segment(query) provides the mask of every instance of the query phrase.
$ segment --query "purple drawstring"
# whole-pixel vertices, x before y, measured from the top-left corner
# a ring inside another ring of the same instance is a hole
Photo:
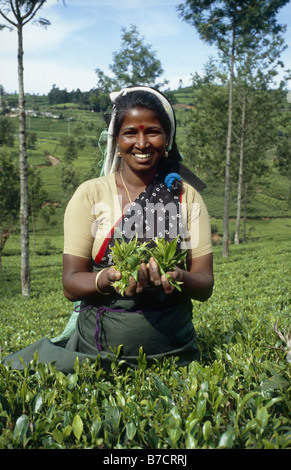
[[[98,338],[100,330],[99,323],[98,325],[99,318],[104,312],[106,310],[105,307],[103,307],[99,306],[98,308],[97,306],[96,319],[96,323],[95,336],[95,340],[98,351],[101,351],[102,349],[102,348],[98,341]]]
[[[95,339],[97,348],[100,352],[102,349],[102,348],[98,342],[98,338],[100,329],[99,326],[98,322],[100,315],[104,313],[105,310],[111,310],[106,308],[105,307],[92,305],[86,305],[85,307],[81,308],[81,305],[79,305],[74,308],[75,313],[76,312],[79,313],[90,308],[98,307],[97,308],[96,316],[96,320]]]
[[[97,307],[96,318],[96,319],[95,340],[98,351],[102,351],[102,348],[98,341],[98,338],[100,331],[99,323],[98,322],[100,317],[103,313],[107,311],[111,312],[122,313],[126,312],[126,310],[122,309],[111,309],[107,307],[99,306],[94,306]],[[135,313],[142,313],[141,309],[140,311],[135,311]]]
[[[80,309],[81,305],[77,305],[74,309],[74,312],[79,313],[89,308],[94,307],[94,305],[86,305],[85,307],[81,308]]]
[[[87,305],[81,309],[81,305],[79,305],[74,308],[75,313],[76,312],[81,312],[88,309],[89,308],[97,308],[96,315],[96,321],[95,336],[95,340],[98,351],[102,351],[102,348],[98,341],[98,339],[100,331],[99,323],[99,319],[102,314],[107,311],[111,312],[122,313],[126,312],[126,310],[124,309],[112,309],[107,307],[101,306],[91,305]],[[133,313],[137,313],[141,314],[143,310],[138,310]]]

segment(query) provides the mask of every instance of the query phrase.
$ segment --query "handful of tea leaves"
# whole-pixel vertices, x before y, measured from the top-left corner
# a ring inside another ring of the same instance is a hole
[[[146,254],[146,243],[142,243],[138,242],[137,237],[134,239],[132,239],[128,244],[123,238],[119,244],[118,238],[115,241],[115,245],[111,249],[112,258],[115,265],[115,269],[121,272],[122,276],[120,280],[114,282],[113,286],[118,288],[121,295],[124,296],[125,291],[128,285],[129,277],[133,276],[136,282],[138,279],[138,273],[141,263],[144,259]]]
[[[183,282],[176,281],[172,281],[171,276],[166,271],[175,271],[176,266],[184,262],[188,251],[184,250],[177,254],[175,254],[178,240],[179,237],[177,237],[170,242],[166,242],[162,237],[161,239],[157,238],[155,240],[156,245],[151,251],[151,256],[155,258],[159,267],[160,273],[168,278],[170,284],[176,288],[181,291],[180,285]]]
[[[131,275],[137,282],[140,265],[143,262],[147,263],[150,257],[154,257],[159,267],[160,273],[166,275],[171,285],[181,291],[180,284],[182,283],[177,281],[172,281],[171,276],[165,273],[168,271],[173,271],[175,267],[185,260],[187,252],[185,251],[175,254],[177,245],[178,237],[167,243],[164,239],[155,238],[155,247],[149,247],[149,243],[140,243],[136,236],[136,238],[127,243],[123,238],[120,243],[117,238],[115,241],[115,245],[111,248],[112,258],[115,265],[115,269],[121,272],[122,276],[120,280],[113,283],[114,287],[118,287],[120,293],[123,297],[128,284],[129,278]]]

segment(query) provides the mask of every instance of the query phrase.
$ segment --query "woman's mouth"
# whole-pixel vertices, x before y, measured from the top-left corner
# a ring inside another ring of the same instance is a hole
[[[149,157],[150,157],[151,154],[149,153],[145,153],[143,154],[134,154],[135,157],[141,159],[145,159]]]

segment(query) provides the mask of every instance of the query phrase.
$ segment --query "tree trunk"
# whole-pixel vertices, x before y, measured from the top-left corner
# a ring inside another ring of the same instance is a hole
[[[248,188],[248,184],[246,181],[245,185],[244,194],[244,210],[243,227],[243,243],[246,243],[246,229],[247,211],[247,206]]]
[[[236,224],[234,240],[234,244],[238,245],[239,243],[240,230],[241,208],[242,195],[243,173],[244,151],[245,125],[246,117],[246,87],[245,84],[243,89],[242,106],[242,110],[241,133],[240,150],[239,173],[238,181],[237,204],[237,211]]]
[[[21,238],[21,272],[22,294],[24,296],[30,296],[30,277],[29,254],[29,209],[28,186],[27,154],[26,149],[26,125],[25,102],[24,91],[23,68],[23,38],[22,23],[19,22],[18,27],[18,73],[19,95],[19,148],[20,170],[20,216]]]
[[[228,129],[226,151],[225,183],[224,211],[223,238],[223,257],[229,257],[229,211],[230,189],[230,166],[231,154],[232,132],[232,126],[233,104],[233,84],[234,64],[235,56],[234,58],[235,48],[235,36],[236,24],[235,26],[236,7],[237,3],[235,3],[235,10],[233,24],[232,46],[230,74],[229,93],[228,123]]]

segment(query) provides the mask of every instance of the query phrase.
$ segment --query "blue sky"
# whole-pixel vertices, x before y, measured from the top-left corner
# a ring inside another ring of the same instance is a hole
[[[191,84],[191,75],[195,72],[202,73],[204,65],[210,55],[216,56],[216,48],[208,46],[199,39],[195,29],[180,19],[176,9],[181,0],[66,0],[66,7],[61,0],[48,0],[39,15],[51,21],[51,25],[45,29],[30,23],[24,27],[24,64],[25,92],[39,94],[48,93],[54,84],[61,89],[67,88],[68,92],[78,88],[85,92],[96,86],[97,78],[95,71],[97,67],[109,74],[109,66],[112,62],[112,53],[121,50],[121,27],[129,28],[131,23],[136,25],[146,44],[151,45],[161,63],[165,72],[164,77],[169,80],[171,89],[177,88],[180,78],[185,86]],[[4,29],[0,34],[0,83],[7,92],[18,91],[17,74],[17,34]],[[286,68],[291,68],[291,4],[290,2],[279,12],[278,21],[288,26],[285,40],[289,47],[281,56]]]

